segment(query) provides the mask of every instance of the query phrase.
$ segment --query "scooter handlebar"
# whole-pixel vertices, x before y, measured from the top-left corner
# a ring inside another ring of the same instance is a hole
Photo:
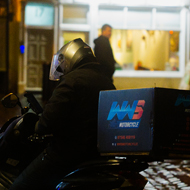
[[[43,112],[43,109],[42,108],[32,93],[25,93],[24,95],[27,99],[27,100],[30,104],[31,105],[31,109],[35,112],[37,113],[35,114],[39,114]]]

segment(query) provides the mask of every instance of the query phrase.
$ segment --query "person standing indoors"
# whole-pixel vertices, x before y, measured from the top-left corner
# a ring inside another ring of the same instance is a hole
[[[101,34],[99,37],[94,40],[95,47],[94,48],[94,52],[97,59],[101,66],[103,71],[108,75],[111,80],[113,80],[112,78],[115,71],[115,66],[116,62],[113,53],[112,48],[109,41],[110,38],[112,33],[112,28],[110,25],[106,24],[104,24],[101,29]]]

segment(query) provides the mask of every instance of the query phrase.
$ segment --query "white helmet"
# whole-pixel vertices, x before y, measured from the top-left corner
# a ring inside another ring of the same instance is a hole
[[[95,58],[94,54],[90,46],[83,42],[82,39],[79,38],[72,41],[71,41],[65,45],[53,56],[51,64],[50,71],[49,79],[52,80],[58,80],[61,78],[59,77],[68,73],[75,68],[80,61],[87,57],[91,57]]]

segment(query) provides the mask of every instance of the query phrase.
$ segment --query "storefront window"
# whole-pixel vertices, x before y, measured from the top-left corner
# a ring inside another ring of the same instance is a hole
[[[180,28],[180,12],[179,10],[173,11],[166,11],[168,12],[158,9],[157,8],[155,19],[155,25],[156,27],[161,29],[162,28]]]
[[[30,2],[26,5],[25,12],[25,24],[29,26],[29,25],[36,26],[53,26],[54,22],[54,8],[51,4],[45,3],[40,3]]]
[[[179,71],[179,31],[174,31],[152,30],[120,30],[112,29],[112,36],[110,40],[115,58],[121,67],[120,69],[125,70],[136,70],[163,71]]]
[[[75,23],[76,24],[87,24],[88,22],[88,20],[89,6],[85,5],[64,5],[63,8],[63,23],[67,23],[71,24]]]
[[[67,3],[60,5],[60,28],[63,33],[60,43],[61,45],[71,38],[64,36],[73,31],[72,38],[76,38],[78,32],[85,33],[85,40],[93,49],[94,45],[94,39],[98,37],[101,33],[100,29],[104,24],[108,24],[112,26],[112,36],[110,40],[115,58],[119,65],[116,72],[114,74],[115,77],[153,77],[182,77],[184,73],[184,68],[186,60],[185,53],[185,24],[187,16],[187,9],[182,7],[146,6],[123,6],[119,4],[117,5],[108,3],[98,2],[90,4],[92,3],[85,3],[81,3],[77,4]],[[155,71],[153,72],[144,72],[146,71]]]
[[[140,27],[146,28],[150,28],[152,23],[152,11],[151,9],[145,10],[140,10],[128,9],[126,16],[125,14],[126,20],[126,26],[132,28],[136,28],[137,26]]]
[[[87,43],[89,42],[88,36],[89,36],[88,32],[81,32],[75,31],[77,32],[71,31],[73,32],[69,31],[64,31],[63,33],[63,37],[64,41],[63,44],[67,44],[68,42],[74,40],[72,39],[80,38]]]

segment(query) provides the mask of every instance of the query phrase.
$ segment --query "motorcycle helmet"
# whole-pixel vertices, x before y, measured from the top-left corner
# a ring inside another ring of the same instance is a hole
[[[88,45],[81,39],[79,38],[69,42],[65,45],[55,54],[53,56],[50,69],[49,79],[52,80],[59,80],[61,76],[62,76],[68,73],[76,67],[84,58],[91,57],[95,58],[94,54],[92,50],[89,45]]]

